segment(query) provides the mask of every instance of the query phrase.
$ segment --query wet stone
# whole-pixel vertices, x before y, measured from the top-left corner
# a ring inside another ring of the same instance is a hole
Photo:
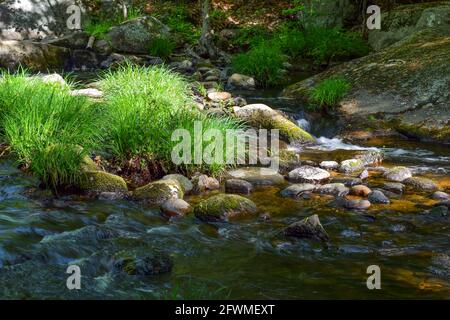
[[[368,199],[371,203],[378,204],[389,204],[390,202],[390,200],[386,197],[384,193],[379,190],[375,190],[368,194]]]

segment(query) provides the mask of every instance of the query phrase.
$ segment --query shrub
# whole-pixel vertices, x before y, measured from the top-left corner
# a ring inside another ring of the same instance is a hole
[[[318,84],[311,90],[310,95],[310,100],[314,103],[323,108],[331,108],[335,106],[346,94],[350,87],[350,85],[344,78],[338,77],[332,77],[322,81]]]
[[[157,37],[151,42],[149,51],[150,55],[159,57],[163,59],[167,59],[171,54],[175,48],[175,44],[172,41],[172,40],[167,37]]]
[[[276,31],[274,35],[274,40],[279,44],[280,48],[284,54],[286,54],[292,58],[297,58],[304,55],[306,47],[306,42],[304,34],[299,28],[293,28],[289,25],[285,24],[281,26]]]
[[[279,45],[271,41],[264,41],[246,53],[238,54],[233,60],[233,67],[236,72],[252,76],[263,86],[269,86],[279,84],[281,79],[281,75],[280,73],[283,67],[284,59]]]
[[[167,14],[159,17],[163,23],[170,27],[173,32],[180,35],[182,39],[186,41],[191,44],[196,44],[200,38],[201,30],[195,27],[193,23],[190,20],[189,13],[185,5],[179,4],[175,6],[169,6],[167,9]]]
[[[259,26],[253,26],[251,27],[246,27],[238,30],[237,36],[232,39],[231,43],[236,46],[241,48],[243,47],[245,48],[254,47],[264,41],[269,40],[270,36],[269,32],[266,28]]]
[[[213,118],[207,117],[198,111],[194,105],[191,95],[190,86],[183,78],[164,67],[141,68],[127,64],[115,72],[108,72],[100,83],[105,93],[109,110],[107,118],[110,125],[107,142],[112,153],[115,157],[123,159],[130,159],[135,156],[163,162],[167,166],[172,166],[171,153],[177,142],[172,142],[171,137],[174,130],[179,129],[185,129],[193,133],[194,121],[202,121],[204,131],[211,128],[220,129],[223,133],[227,129],[237,128],[238,124],[229,118]],[[200,164],[198,165],[187,165],[184,169],[192,170],[201,167],[215,172],[224,168],[222,164],[212,165]]]
[[[19,74],[3,74],[3,78],[0,84],[0,106],[1,110],[0,125],[3,137],[10,147],[13,153],[17,155],[19,163],[41,178],[43,182],[54,188],[60,185],[69,185],[80,181],[80,168],[83,159],[91,149],[97,146],[98,138],[101,133],[98,109],[84,97],[74,97],[69,94],[69,87],[63,87],[57,84],[45,83],[38,78],[30,78],[23,72]]]

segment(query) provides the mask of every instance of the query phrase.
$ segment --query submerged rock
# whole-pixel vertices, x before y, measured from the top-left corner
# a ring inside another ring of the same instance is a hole
[[[319,215],[315,214],[302,220],[294,223],[290,225],[284,229],[284,235],[286,236],[298,238],[306,238],[324,242],[328,242],[330,239],[327,233],[321,224],[318,216]]]
[[[239,179],[244,180],[250,183],[255,186],[261,186],[276,185],[283,184],[285,181],[283,176],[273,169],[261,167],[248,167],[244,168],[241,168],[226,172],[228,176],[234,179]]]
[[[383,175],[384,178],[391,181],[402,182],[407,179],[412,177],[412,174],[409,168],[399,166],[390,169],[386,172]]]
[[[225,184],[225,191],[228,193],[235,193],[250,194],[253,188],[252,184],[249,182],[244,180],[238,179],[228,179]]]
[[[126,183],[124,179],[119,176],[111,174],[106,172],[100,171],[87,171],[83,173],[83,177],[81,181],[78,186],[82,190],[86,192],[91,193],[100,194],[106,192],[111,192],[119,194],[124,194],[128,192],[128,188]]]
[[[382,184],[382,188],[386,190],[400,195],[403,193],[404,189],[405,186],[401,183],[389,182]]]
[[[378,204],[389,204],[390,202],[390,201],[386,196],[384,193],[379,190],[375,190],[368,194],[368,199],[371,203]]]
[[[289,172],[288,176],[290,181],[295,182],[300,182],[317,183],[326,180],[330,178],[330,173],[327,171],[319,168],[308,166],[302,166]]]
[[[432,198],[436,200],[446,200],[450,199],[450,196],[446,193],[441,191],[437,191],[433,193]]]
[[[247,216],[254,216],[257,211],[257,206],[250,200],[239,195],[225,194],[220,194],[204,200],[194,207],[195,216],[199,219],[206,222],[210,222],[227,221],[234,218],[239,218]]]
[[[343,206],[348,209],[357,210],[365,210],[369,208],[370,208],[371,204],[370,201],[366,200],[347,199],[345,199],[344,203],[343,201]]]
[[[117,272],[123,272],[129,275],[149,276],[169,273],[173,267],[173,263],[171,259],[167,254],[161,253],[153,253],[146,251],[126,250],[128,251],[120,251],[113,256],[112,261],[113,270]]]
[[[418,191],[435,191],[439,188],[438,187],[435,182],[427,178],[421,177],[412,177],[403,181],[406,185]]]
[[[303,143],[310,142],[316,142],[313,136],[299,127],[291,121],[283,116],[277,111],[264,104],[253,104],[242,107],[234,107],[234,113],[236,117],[245,121],[251,125],[259,128],[270,129],[278,129],[281,137],[291,141],[289,142],[298,141]]]
[[[282,197],[291,197],[295,198],[299,197],[303,194],[309,192],[313,192],[317,187],[316,185],[307,183],[303,183],[305,184],[295,184],[288,187],[281,191],[281,193],[280,193]]]
[[[132,198],[136,200],[144,201],[150,204],[157,205],[161,205],[169,199],[174,198],[182,199],[184,195],[183,187],[181,185],[177,180],[171,180],[168,179],[164,180],[159,180],[148,184],[142,187],[138,188],[132,192]]]

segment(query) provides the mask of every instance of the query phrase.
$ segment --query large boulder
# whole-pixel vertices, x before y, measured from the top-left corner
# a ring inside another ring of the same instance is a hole
[[[380,50],[389,46],[407,37],[416,32],[428,27],[443,26],[450,28],[450,2],[437,1],[433,2],[399,6],[389,11],[383,11],[381,17],[381,30],[369,30],[369,44],[376,50]]]
[[[27,0],[5,0],[0,2],[0,40],[20,40],[29,39],[40,40],[49,35],[61,35],[72,31],[67,28],[67,20],[72,14],[69,9],[70,6],[76,4],[80,10],[81,16],[81,23],[86,20],[86,11],[80,1],[68,0],[49,0],[45,1]]]
[[[247,122],[251,125],[259,128],[270,129],[278,129],[281,137],[291,141],[297,141],[305,143],[315,142],[315,138],[310,134],[302,129],[277,111],[264,104],[254,104],[241,107],[234,107],[234,116]]]
[[[301,99],[309,99],[308,91],[321,81],[332,76],[342,76],[350,83],[351,87],[348,93],[340,102],[340,110],[346,118],[352,125],[352,130],[374,126],[374,122],[369,120],[373,115],[377,117],[376,125],[383,125],[394,129],[407,136],[428,140],[433,140],[446,143],[450,141],[450,110],[448,106],[450,102],[449,86],[450,80],[450,65],[447,60],[450,55],[450,38],[448,26],[427,28],[410,36],[387,48],[368,56],[338,65],[322,73],[307,79],[287,88],[284,92],[284,96],[289,96]]]
[[[0,68],[14,70],[22,66],[34,71],[46,72],[50,70],[60,70],[64,68],[66,63],[70,57],[70,51],[65,48],[37,42],[27,41],[8,40],[2,41],[0,39]]]
[[[256,215],[257,210],[256,205],[250,200],[241,196],[232,194],[219,194],[203,201],[194,207],[195,216],[202,221],[210,222],[227,221],[230,219]]]
[[[108,36],[111,41],[111,44],[114,49],[118,51],[141,54],[145,54],[149,52],[152,40],[161,37],[168,37],[170,29],[153,16],[145,16],[127,21],[117,26],[112,27],[108,32]]]

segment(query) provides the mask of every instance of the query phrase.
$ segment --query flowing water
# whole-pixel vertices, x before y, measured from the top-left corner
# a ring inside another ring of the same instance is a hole
[[[350,211],[332,206],[328,197],[318,196],[301,200],[286,199],[279,196],[280,188],[270,187],[256,189],[250,197],[258,206],[260,213],[270,213],[271,219],[266,221],[260,218],[210,225],[202,223],[191,216],[169,220],[162,217],[159,210],[124,200],[90,200],[77,196],[55,198],[42,191],[37,196],[38,181],[18,170],[11,159],[2,159],[0,165],[0,298],[93,298],[106,299],[225,298],[240,299],[407,298],[450,298],[450,220],[446,217],[430,214],[430,208],[435,203],[428,194],[408,194],[392,201],[391,205],[374,205],[365,212]],[[379,148],[386,152],[385,166],[402,164],[412,167],[416,172],[439,181],[441,189],[449,189],[450,147],[407,141],[373,141],[364,146],[355,146],[329,136],[320,138],[318,146],[303,152],[305,158],[314,159],[343,160],[359,149]],[[118,252],[164,252],[170,255],[174,263],[172,273],[155,276],[136,276],[114,272],[110,268],[111,257]],[[280,236],[280,231],[288,224],[317,213],[332,241],[329,247],[310,241],[289,241]],[[71,263],[81,267],[81,290],[68,290],[66,286],[67,268]],[[380,265],[382,290],[368,290],[366,285],[367,269],[370,265]],[[185,199],[193,204],[215,193],[201,196],[189,196]],[[273,100],[282,105],[287,101]]]

